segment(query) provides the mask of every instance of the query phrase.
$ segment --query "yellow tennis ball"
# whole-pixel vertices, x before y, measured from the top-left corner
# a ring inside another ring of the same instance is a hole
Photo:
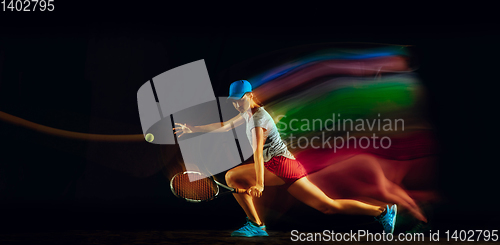
[[[147,135],[146,133],[145,140],[148,142],[152,142],[154,139],[154,135],[150,133],[148,133]]]

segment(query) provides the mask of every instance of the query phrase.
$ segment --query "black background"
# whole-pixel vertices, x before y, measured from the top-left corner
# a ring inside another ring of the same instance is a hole
[[[419,68],[417,72],[427,90],[429,103],[429,119],[435,128],[440,147],[439,162],[439,188],[446,201],[434,209],[433,226],[440,229],[464,228],[498,229],[497,150],[498,130],[496,115],[500,35],[494,22],[443,13],[436,9],[402,9],[366,15],[353,9],[337,8],[326,9],[319,6],[292,12],[285,8],[271,10],[266,6],[250,9],[245,6],[230,10],[230,6],[174,6],[124,2],[120,5],[92,1],[80,4],[56,1],[56,12],[20,13],[0,12],[0,110],[40,124],[71,131],[110,134],[142,134],[136,103],[136,91],[147,80],[169,69],[200,59],[205,59],[216,96],[226,96],[229,82],[246,77],[245,71],[231,68],[249,60],[281,49],[320,43],[347,42],[362,42],[412,45]],[[118,170],[108,161],[132,149],[161,156],[175,156],[165,163],[168,169],[178,156],[177,147],[162,148],[144,143],[139,145],[96,145],[110,150],[108,154],[89,157],[90,143],[61,139],[40,134],[1,122],[0,127],[0,177],[3,183],[0,190],[1,224],[4,231],[12,229],[169,229],[180,228],[207,229],[214,225],[227,228],[242,222],[244,215],[232,198],[222,198],[206,204],[184,204],[169,192],[168,178],[171,171],[146,165],[142,175]],[[326,218],[312,210],[301,208],[319,219],[320,224],[335,222],[335,218]]]

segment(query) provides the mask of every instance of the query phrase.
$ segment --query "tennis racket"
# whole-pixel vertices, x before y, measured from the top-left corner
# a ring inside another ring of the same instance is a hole
[[[178,173],[171,178],[170,185],[171,189],[174,195],[185,200],[189,202],[195,202],[195,203],[208,201],[212,200],[221,195],[233,193],[246,193],[246,189],[231,188],[215,180],[212,176],[208,176],[202,173],[194,171],[187,171]],[[221,193],[219,187],[227,191]]]

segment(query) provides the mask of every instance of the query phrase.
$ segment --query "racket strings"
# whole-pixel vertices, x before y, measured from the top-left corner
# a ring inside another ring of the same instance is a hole
[[[177,175],[172,182],[172,186],[177,195],[184,198],[194,200],[207,200],[212,198],[217,195],[218,191],[217,185],[210,179],[205,177],[198,174],[186,173]],[[191,180],[196,180],[194,181],[189,181],[191,176]]]

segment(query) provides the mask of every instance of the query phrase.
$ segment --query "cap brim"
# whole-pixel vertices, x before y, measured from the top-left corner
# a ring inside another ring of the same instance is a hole
[[[231,96],[226,99],[226,102],[230,100],[238,100],[242,98],[244,94],[244,93],[240,94],[235,94]]]

